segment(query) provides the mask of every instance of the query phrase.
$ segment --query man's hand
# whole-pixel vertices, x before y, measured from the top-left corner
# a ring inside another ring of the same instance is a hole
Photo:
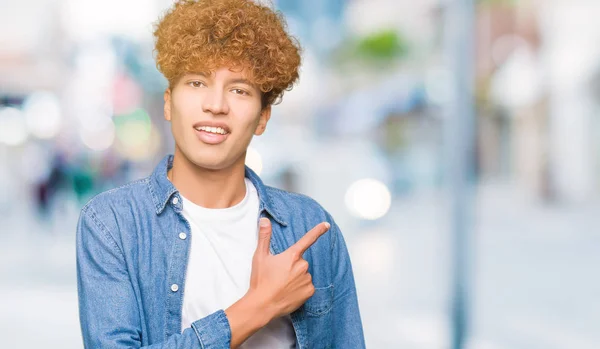
[[[272,230],[270,221],[266,218],[262,218],[260,222],[259,238],[258,245],[253,258],[250,287],[248,292],[262,297],[267,312],[274,318],[288,314],[299,308],[309,298],[314,294],[314,286],[312,282],[312,277],[308,272],[308,262],[301,257],[305,251],[316,242],[319,237],[329,230],[329,223],[321,223],[307,233],[297,242],[282,253],[273,256],[269,249]]]
[[[272,230],[270,221],[266,218],[261,218],[260,223],[258,245],[253,257],[250,285],[249,289],[245,296],[225,311],[230,323],[231,333],[231,348],[235,348],[245,341],[248,337],[273,319],[290,313],[296,310],[314,294],[315,290],[311,276],[308,272],[308,262],[302,258],[303,253],[319,239],[331,226],[326,222],[317,225],[287,250],[277,255],[272,255],[269,248]],[[247,326],[250,321],[255,326]]]

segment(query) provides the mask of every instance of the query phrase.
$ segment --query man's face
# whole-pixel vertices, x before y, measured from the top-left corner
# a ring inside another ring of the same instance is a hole
[[[185,75],[169,90],[164,93],[165,103],[164,111],[165,119],[171,122],[171,126],[176,145],[176,152],[180,152],[185,158],[199,167],[215,170],[223,169],[244,161],[247,148],[253,136],[262,134],[270,117],[270,106],[261,107],[261,92],[248,78],[244,71],[234,71],[222,66],[210,75],[196,74],[190,73]]]

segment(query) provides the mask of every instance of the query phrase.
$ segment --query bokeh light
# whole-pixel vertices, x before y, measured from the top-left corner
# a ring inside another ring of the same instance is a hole
[[[0,143],[3,143],[9,146],[17,146],[22,144],[28,139],[28,132],[23,113],[21,110],[13,107],[0,108]]]
[[[60,103],[58,99],[54,94],[47,92],[38,92],[29,96],[24,102],[23,109],[27,126],[32,135],[41,139],[50,139],[55,137],[59,132],[61,127],[62,117]]]
[[[348,189],[345,196],[345,202],[348,209],[354,216],[364,219],[371,220],[375,220],[381,218],[388,212],[391,204],[391,195],[389,190],[386,185],[379,181],[374,179],[367,178],[359,180],[353,183]]]
[[[115,123],[117,130],[117,139],[126,147],[137,147],[146,144],[150,137],[152,127],[150,118],[145,110],[140,108],[129,114],[118,116],[115,119]]]
[[[90,129],[86,127],[80,127],[80,137],[83,143],[90,149],[96,151],[102,151],[107,149],[113,145],[115,138],[115,124],[111,121],[106,123],[99,128],[95,129]]]
[[[120,115],[115,117],[116,133],[117,140],[116,149],[120,153],[127,159],[137,161],[147,159],[156,154],[160,145],[160,135],[153,125],[147,112],[143,108],[139,108],[128,114]]]

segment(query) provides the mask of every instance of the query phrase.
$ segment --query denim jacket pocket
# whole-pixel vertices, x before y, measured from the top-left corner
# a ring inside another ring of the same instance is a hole
[[[308,316],[319,317],[327,313],[331,310],[333,302],[333,284],[325,287],[315,288],[315,291],[312,297],[309,298],[304,305],[305,310]]]

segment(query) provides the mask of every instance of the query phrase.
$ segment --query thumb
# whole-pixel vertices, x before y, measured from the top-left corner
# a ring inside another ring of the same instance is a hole
[[[256,251],[258,254],[267,255],[270,253],[270,241],[272,229],[270,220],[264,217],[260,219],[258,239],[257,249]]]

